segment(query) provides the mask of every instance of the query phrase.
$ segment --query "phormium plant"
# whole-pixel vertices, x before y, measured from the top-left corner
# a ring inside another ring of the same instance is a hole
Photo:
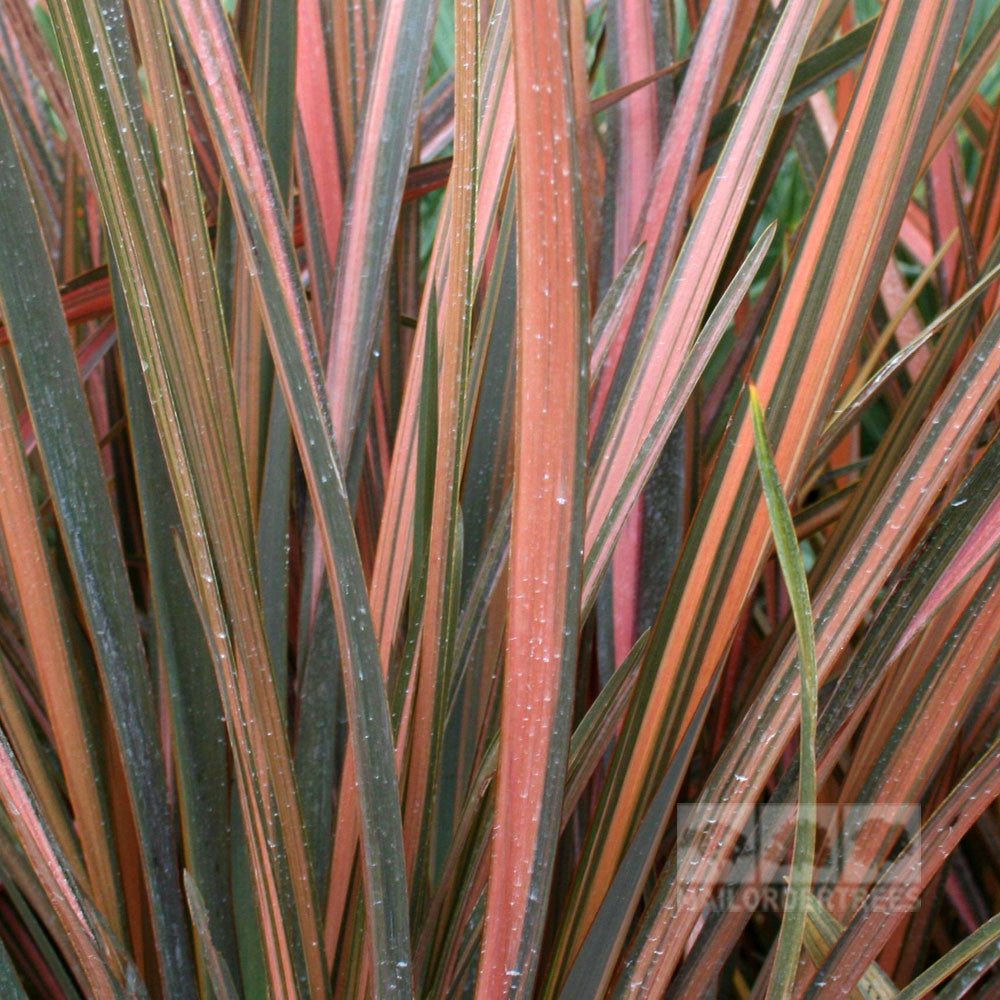
[[[1000,102],[1000,2],[967,0],[2,0],[0,33],[0,996],[14,1000],[323,1000],[327,998],[899,998],[1000,996],[1000,587]]]

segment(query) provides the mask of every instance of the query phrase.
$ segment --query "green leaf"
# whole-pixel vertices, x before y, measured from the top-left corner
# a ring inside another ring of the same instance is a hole
[[[217,1000],[239,1000],[239,994],[225,960],[217,949],[213,940],[209,918],[204,899],[189,872],[185,869],[184,882],[189,906],[212,984]]]
[[[37,434],[39,448],[66,551],[80,597],[119,744],[141,848],[147,890],[150,896],[165,988],[177,1000],[195,996],[194,964],[184,915],[162,751],[159,743],[151,684],[118,534],[59,296],[11,132],[6,112],[0,114],[0,227],[8,237],[0,242],[0,304],[13,347],[19,374]]]
[[[159,5],[140,5],[133,14],[136,37],[157,96],[150,106],[161,149],[172,150],[162,162],[172,216],[167,220],[146,129],[138,75],[122,8],[116,1],[64,0],[51,8],[76,110],[82,121],[92,169],[141,360],[141,365],[184,528],[185,557],[224,704],[239,799],[244,816],[257,907],[269,948],[268,974],[275,990],[286,990],[291,982],[306,996],[324,997],[326,988],[315,905],[291,760],[274,683],[261,607],[250,503],[239,438],[229,359],[204,216],[163,12]],[[170,882],[179,895],[179,873]],[[142,727],[153,737],[156,724]]]
[[[898,993],[896,1000],[921,1000],[946,978],[959,970],[992,944],[1000,939],[1000,914],[993,916],[957,945],[951,949]]]
[[[185,854],[185,879],[192,879],[208,900],[208,912],[216,929],[215,940],[230,963],[235,957],[236,949],[230,916],[232,901],[228,875],[229,863],[228,815],[229,779],[222,705],[214,678],[213,665],[195,603],[184,580],[174,541],[181,530],[181,522],[143,379],[140,361],[117,273],[112,278],[133,458],[135,466],[147,561],[151,578],[156,647],[166,673],[175,746],[181,824]]]
[[[799,644],[800,688],[800,727],[798,816],[792,856],[791,873],[768,993],[768,999],[785,1000],[791,996],[802,946],[811,887],[816,834],[816,731],[818,707],[816,650],[810,596],[798,541],[768,441],[763,411],[755,387],[751,384],[749,394],[754,431],[755,451],[779,560],[790,598]]]
[[[8,1000],[29,1000],[18,978],[10,959],[9,953],[4,945],[0,942],[0,992]]]

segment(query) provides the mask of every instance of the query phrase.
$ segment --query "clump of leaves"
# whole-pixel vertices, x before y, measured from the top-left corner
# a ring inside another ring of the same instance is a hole
[[[1000,7],[994,0],[684,0],[385,0],[163,0],[6,0],[0,25],[0,993],[49,1000],[355,998],[898,997],[992,995],[1000,952],[1000,641],[993,623],[1000,612],[1000,302],[1000,122],[996,94]]]

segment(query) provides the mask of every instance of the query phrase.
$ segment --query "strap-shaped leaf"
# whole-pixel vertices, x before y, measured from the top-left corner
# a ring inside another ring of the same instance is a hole
[[[425,293],[415,334],[397,433],[371,587],[373,613],[384,660],[397,634],[405,605],[412,541],[413,489],[416,479],[418,412],[430,295]],[[480,89],[483,119],[479,127],[481,162],[478,169],[478,203],[476,207],[475,270],[478,276],[490,245],[487,237],[493,230],[499,205],[506,196],[512,155],[514,126],[513,75],[510,63],[510,9],[508,0],[498,0],[487,30],[482,52]],[[447,243],[449,206],[446,193],[438,239],[433,247],[428,271],[438,299],[444,294],[448,263]]]
[[[846,995],[873,962],[895,928],[899,926],[907,911],[904,907],[887,905],[894,895],[898,898],[901,886],[912,897],[928,885],[946,862],[959,841],[1000,794],[1000,743],[994,741],[982,755],[961,777],[953,789],[886,869],[855,914],[805,993],[806,1000],[817,1000],[827,983],[836,982],[842,995]],[[938,980],[939,973],[946,975],[962,960],[963,950],[960,944],[916,980],[910,1000]],[[998,918],[994,917],[978,931],[973,946],[987,947],[1000,930]]]
[[[327,382],[338,451],[346,468],[353,472],[361,455],[357,439],[364,437],[363,425],[370,400],[373,360],[396,225],[419,112],[422,83],[426,72],[437,5],[436,0],[402,0],[382,6],[377,43],[351,173],[338,249],[337,279],[327,372]]]
[[[124,927],[120,905],[120,893],[101,770],[93,750],[90,721],[82,709],[80,679],[72,659],[72,648],[60,608],[57,585],[36,516],[36,512],[5,375],[0,364],[0,466],[3,470],[3,487],[0,491],[0,523],[13,591],[18,596],[25,637],[33,659],[59,759],[80,837],[80,850],[59,796],[41,763],[40,749],[32,739],[30,724],[16,717],[25,713],[11,705],[7,694],[16,699],[9,676],[0,681],[4,690],[4,721],[11,739],[48,820],[65,853],[81,876],[84,870],[79,850],[85,860],[91,891],[109,925],[122,934]],[[32,740],[34,753],[24,743]]]
[[[228,758],[222,707],[210,653],[193,598],[185,582],[174,543],[182,526],[142,375],[141,363],[118,280],[115,284],[119,341],[144,539],[151,581],[156,644],[166,674],[173,727],[176,772],[186,868],[185,875],[199,885],[214,923],[216,944],[231,962],[235,956],[235,942],[228,914],[233,900],[228,877],[230,844],[223,832],[228,824]]]
[[[12,965],[7,948],[0,944],[0,991],[11,1000],[27,1000],[27,997]]]
[[[475,2],[455,5],[455,121],[453,165],[449,184],[451,233],[448,274],[440,316],[440,358],[429,358],[434,371],[441,370],[436,402],[437,430],[433,493],[427,548],[427,570],[413,717],[410,727],[405,821],[409,867],[419,900],[432,872],[431,846],[435,841],[442,762],[459,605],[462,558],[461,485],[466,453],[470,355],[475,295],[475,244],[479,117],[479,14]]]
[[[634,908],[646,881],[651,861],[658,849],[671,814],[680,794],[684,771],[688,765],[698,731],[711,702],[707,697],[683,741],[680,751],[665,775],[631,841],[613,882],[589,930],[584,944],[571,967],[558,995],[560,1000],[581,1000],[585,997],[602,997],[613,975]],[[556,983],[554,978],[548,984],[551,996]]]
[[[84,135],[143,370],[182,521],[190,573],[223,700],[235,761],[236,784],[247,830],[257,906],[268,950],[268,974],[275,989],[322,998],[326,990],[311,883],[290,756],[273,681],[261,611],[248,491],[241,457],[231,374],[201,202],[194,179],[193,165],[163,13],[159,5],[143,5],[134,22],[150,80],[157,86],[153,117],[160,141],[172,150],[163,177],[173,208],[172,229],[167,226],[142,109],[139,82],[123,11],[118,3],[66,0],[52,8],[59,45]],[[182,901],[176,925],[184,927],[186,954],[191,954]],[[177,252],[173,233],[184,236],[184,253]]]
[[[764,413],[755,388],[751,384],[749,392],[756,456],[778,557],[789,594],[798,640],[800,672],[800,728],[798,814],[785,907],[767,997],[783,1000],[791,996],[802,948],[811,887],[816,834],[816,756],[817,668],[811,602],[798,540],[768,441]]]
[[[401,626],[410,582],[414,526],[419,522],[415,515],[421,414],[422,389],[428,326],[437,309],[431,307],[446,290],[448,268],[449,196],[446,190],[438,233],[429,261],[427,289],[422,300],[398,422],[370,589],[372,614],[384,670],[388,670],[391,653]],[[510,12],[507,0],[498,0],[482,46],[480,90],[482,97],[482,120],[479,126],[481,162],[477,170],[478,192],[474,238],[476,275],[480,273],[491,244],[488,238],[507,192],[513,144],[513,101],[510,62]],[[350,759],[342,773],[332,872],[342,870],[355,853],[357,837],[355,787]],[[326,932],[327,942],[336,941],[349,890],[347,879],[333,878],[329,887]],[[470,389],[469,400],[479,395]]]
[[[814,965],[820,965],[826,960],[830,951],[843,931],[843,926],[814,895],[810,895],[808,905],[805,946]],[[878,965],[872,965],[866,971],[859,985],[866,1000],[896,1000],[899,992],[892,981]]]
[[[832,401],[832,389],[870,309],[917,174],[968,11],[967,0],[939,4],[913,0],[893,0],[883,9],[850,110],[800,237],[755,363],[755,377],[776,417],[772,432],[777,467],[788,488],[795,488]],[[603,893],[621,847],[704,691],[712,685],[764,555],[769,526],[754,467],[752,430],[746,399],[740,401],[694,519],[651,641],[648,672],[642,677],[605,794],[616,817],[601,816],[601,856],[582,873],[592,907]],[[652,989],[672,975],[692,912],[684,910],[664,955],[645,954],[633,990]],[[789,3],[782,17],[810,16],[815,11]],[[628,993],[625,976],[618,987]]]
[[[949,456],[968,448],[986,413],[1000,398],[1000,314],[994,316],[931,413],[862,525],[858,526],[848,555],[818,590],[814,602],[818,681],[826,677],[836,657],[913,538],[949,473]],[[755,797],[796,725],[798,667],[795,648],[787,646],[716,764],[702,792],[701,802],[724,803],[727,815]],[[677,859],[678,869],[688,873],[686,886],[669,877],[662,882],[633,945],[616,990],[626,996],[632,983],[642,978],[660,979],[678,958],[666,937],[688,921],[709,887],[737,831],[726,829],[724,834],[703,824]],[[705,852],[708,839],[717,849]]]
[[[361,563],[319,375],[317,356],[287,223],[222,5],[175,0],[170,7],[217,148],[245,250],[257,277],[255,289],[313,505],[336,614],[354,754],[357,762],[366,896],[378,996],[408,995],[411,988],[408,911],[401,824],[389,713]]]
[[[570,87],[568,35],[562,5],[516,0],[512,4],[516,126],[518,291],[512,531],[496,806],[477,998],[531,996],[551,882],[567,754],[580,606],[579,580],[584,513],[585,421],[589,365],[586,263],[579,190],[577,186],[573,97]]]
[[[223,957],[218,950],[214,942],[205,902],[189,872],[185,871],[184,876],[188,903],[199,939],[202,950],[206,957],[206,963],[212,985],[218,1000],[238,1000],[239,995],[235,986],[232,975]]]
[[[921,1000],[948,977],[976,958],[981,952],[1000,939],[1000,914],[991,917],[966,938],[951,949],[898,993],[896,1000]]]
[[[84,896],[40,813],[5,735],[0,730],[0,798],[17,835],[19,843],[73,950],[88,988],[98,1000],[125,1000],[124,971],[111,941],[94,913],[91,902]]]
[[[58,291],[5,112],[0,114],[0,228],[8,235],[0,244],[0,303],[15,355],[20,381],[31,413],[56,514],[100,669],[103,687],[118,739],[142,853],[146,883],[154,908],[154,927],[161,953],[165,989],[178,999],[195,996],[192,954],[183,912],[163,758],[159,743],[151,684],[118,536]]]
[[[761,235],[721,296],[673,378],[659,408],[651,413],[652,422],[637,443],[630,464],[621,466],[624,471],[619,481],[608,464],[597,467],[589,483],[583,594],[584,607],[589,608],[596,597],[599,583],[607,566],[628,514],[647,481],[670,433],[675,427],[696,385],[749,289],[771,244],[775,231],[773,223]],[[609,423],[609,438],[618,439],[627,434],[637,415],[649,402],[643,398],[643,386],[664,328],[654,319],[640,348],[618,410]],[[666,303],[662,300],[656,316],[663,311]]]
[[[880,682],[898,657],[913,621],[921,618],[955,563],[960,561],[967,540],[975,538],[980,523],[993,504],[1000,487],[1000,443],[994,441],[909,560],[894,574],[899,582],[879,608],[823,708],[818,727],[818,757],[821,784],[834,765],[839,746],[856,732]],[[939,667],[958,666],[958,684],[962,673],[983,673],[981,646],[995,640],[976,624],[983,620],[983,611],[995,597],[991,594],[992,580],[987,580],[962,614],[952,633],[958,642],[948,641],[941,652]],[[677,976],[676,987],[680,992],[707,989],[709,966],[700,958],[714,949],[730,949],[751,913],[735,908],[712,918]],[[910,706],[906,706],[901,717],[910,716],[917,732],[908,742],[920,752],[927,752],[928,734],[935,743],[947,734],[947,727],[926,727],[927,705],[939,704],[953,695],[947,690],[937,697],[935,677],[942,671],[931,667]],[[766,842],[775,845],[774,869],[788,842],[792,825],[786,821],[765,828]],[[794,767],[781,776],[770,802],[787,802],[793,797],[797,777]],[[875,768],[870,774],[887,786],[887,800],[898,801],[907,797],[905,790],[892,788],[895,777],[888,768]],[[766,883],[774,872],[759,858],[753,860],[754,872],[742,870],[737,877]],[[899,740],[885,762],[900,761],[908,768],[914,752]],[[951,711],[959,712],[962,706],[958,703]],[[878,778],[879,770],[889,779]]]

